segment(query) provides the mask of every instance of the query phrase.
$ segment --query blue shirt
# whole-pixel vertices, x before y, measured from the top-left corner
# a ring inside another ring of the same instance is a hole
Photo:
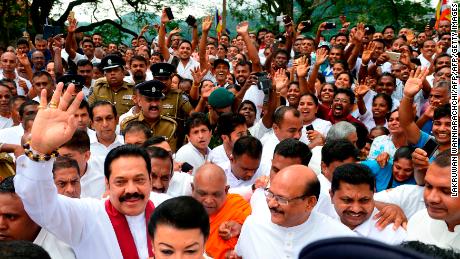
[[[395,180],[392,176],[392,168],[393,164],[390,162],[382,169],[376,160],[368,160],[360,162],[370,168],[376,179],[376,193],[390,188],[394,188],[400,185],[407,184],[411,184],[415,185],[416,184],[414,176],[410,177],[410,178],[403,182],[399,182]],[[391,185],[390,183],[391,180]]]
[[[420,137],[418,141],[414,146],[414,147],[419,148],[423,148],[424,146],[430,138],[434,138],[434,137],[425,132],[421,130],[420,131]],[[434,160],[438,151],[435,151],[431,157],[430,156],[429,160],[430,165]]]

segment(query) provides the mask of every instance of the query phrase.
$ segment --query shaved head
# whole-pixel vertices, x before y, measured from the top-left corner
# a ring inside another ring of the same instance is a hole
[[[271,213],[272,222],[283,227],[291,227],[299,225],[303,223],[307,220],[319,197],[320,188],[320,184],[316,175],[310,168],[302,165],[292,165],[280,170],[274,177],[268,191],[275,197],[266,199]],[[282,200],[287,201],[287,204],[283,204]]]
[[[227,186],[227,179],[225,173],[222,168],[214,164],[207,163],[200,167],[195,174],[194,179],[192,186],[192,196],[200,202],[205,208],[208,213],[208,215],[212,215],[218,212],[223,206],[225,204],[227,193],[229,186]]]

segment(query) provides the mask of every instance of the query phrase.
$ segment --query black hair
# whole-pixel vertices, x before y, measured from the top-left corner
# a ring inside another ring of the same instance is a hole
[[[91,43],[94,48],[95,46],[94,42],[90,39],[85,39],[81,41],[81,45],[82,47],[84,43]]]
[[[412,160],[412,154],[414,150],[414,148],[407,146],[403,146],[399,148],[395,152],[393,160],[396,161],[403,158],[410,160]]]
[[[14,177],[15,176],[11,176],[7,177],[0,182],[0,193],[4,193],[15,194]]]
[[[244,116],[238,113],[227,112],[220,115],[217,122],[216,131],[217,135],[221,136],[224,135],[230,136],[230,134],[234,131],[237,126],[242,125],[246,125],[246,121]]]
[[[350,100],[350,104],[354,104],[355,102],[355,95],[353,91],[351,89],[347,88],[338,88],[334,93],[334,98],[339,94],[344,94],[348,96]]]
[[[385,93],[378,93],[373,97],[373,101],[374,103],[377,98],[383,98],[387,104],[388,110],[388,112],[389,114],[392,109],[393,105],[393,101],[390,95],[389,95]]]
[[[0,258],[17,259],[52,259],[48,253],[45,249],[38,245],[28,241],[20,240],[14,240],[10,241],[4,241],[0,242]]]
[[[386,30],[386,29],[390,28],[395,32],[396,31],[394,26],[390,25],[388,25],[384,27],[381,33],[384,34],[384,33]]]
[[[245,154],[252,158],[253,159],[260,159],[262,154],[262,145],[260,141],[256,138],[251,136],[244,136],[240,138],[234,143],[232,154],[233,158],[236,159]]]
[[[165,137],[156,135],[154,136],[153,136],[146,141],[144,142],[143,147],[150,147],[161,143],[166,141]]]
[[[252,63],[250,61],[242,60],[240,61],[236,64],[235,68],[235,70],[237,66],[248,66],[249,68],[249,72],[252,72]]]
[[[364,148],[366,144],[366,140],[368,135],[369,135],[369,132],[366,126],[359,122],[351,122],[352,125],[356,128],[357,138],[358,138],[356,144],[357,148],[360,149]]]
[[[27,45],[25,46],[29,47],[29,44],[27,39],[23,38],[19,38],[16,43],[16,46],[21,45]]]
[[[26,101],[29,99],[25,96],[19,95],[15,96],[12,96],[9,101],[9,105],[12,110],[12,108],[13,104],[18,100]]]
[[[139,55],[135,55],[131,58],[130,62],[136,61],[140,61],[145,63],[147,66],[147,59],[146,61],[145,57]]]
[[[154,52],[150,55],[153,56],[159,56],[161,61],[164,61],[164,59],[163,55],[159,52]]]
[[[191,47],[192,45],[192,44],[189,40],[183,39],[182,39],[179,44],[178,46],[182,45],[184,43],[188,43]]]
[[[90,151],[90,139],[86,131],[84,130],[76,130],[71,139],[62,145],[61,147],[64,147],[74,151],[78,151],[79,153],[83,153],[87,151]]]
[[[353,185],[365,184],[369,185],[369,189],[373,192],[375,192],[375,177],[369,167],[365,165],[356,163],[350,163],[344,164],[339,166],[334,170],[331,183],[331,192],[335,193],[340,187],[341,182],[346,183]]]
[[[86,59],[82,59],[78,61],[76,65],[78,67],[90,65],[93,69],[93,65],[92,62]]]
[[[377,42],[383,44],[385,47],[385,41],[382,39],[373,39],[372,42]]]
[[[317,177],[315,177],[314,180],[311,181],[306,183],[306,187],[304,192],[303,197],[314,196],[315,196],[317,201],[319,200],[319,198],[321,190],[321,186],[319,181]]]
[[[322,148],[321,153],[322,157],[322,161],[328,166],[333,162],[338,161],[343,161],[349,158],[354,158],[357,162],[359,152],[357,148],[348,140],[341,139],[343,140],[331,140],[326,142]]]
[[[180,230],[199,229],[203,235],[205,242],[209,236],[210,230],[209,216],[201,203],[189,196],[180,196],[165,201],[157,207],[155,209],[148,223],[148,232],[152,239],[155,239],[156,230],[159,225],[165,225],[173,227]]]
[[[451,118],[451,108],[450,103],[448,103],[443,105],[442,105],[438,107],[434,110],[433,120],[438,120],[445,117],[450,118]]]
[[[18,112],[19,112],[19,116],[22,118],[24,114],[24,111],[27,106],[32,106],[34,105],[38,106],[39,104],[37,101],[33,100],[26,100],[25,102],[20,105]]]
[[[440,152],[435,158],[433,162],[435,164],[442,168],[449,167],[451,166],[451,151],[452,150],[448,149],[447,150]]]
[[[52,77],[48,72],[44,71],[38,71],[34,73],[32,77],[32,81],[37,77],[46,76],[49,82],[53,83],[53,81]],[[36,93],[39,94],[41,93]]]
[[[371,135],[372,131],[380,130],[384,132],[384,135],[388,135],[390,134],[390,130],[389,132],[388,128],[385,127],[380,125],[378,125],[376,126],[369,131],[369,135],[370,133]],[[389,113],[387,117],[387,121],[389,117],[389,116],[392,112],[389,112]]]
[[[79,109],[81,109],[85,108],[89,115],[89,113],[90,107],[88,102],[84,99],[83,99],[80,104],[79,107]]]
[[[185,123],[185,132],[187,135],[190,134],[191,129],[199,126],[204,125],[210,130],[211,130],[211,126],[209,120],[206,115],[206,114],[199,112],[194,112],[188,117]]]
[[[299,99],[300,100],[301,98],[306,96],[311,97],[316,106],[320,105],[319,104],[319,101],[315,94],[309,93],[304,93],[306,94],[302,94]]]
[[[55,176],[55,172],[61,169],[73,168],[76,169],[78,175],[80,176],[81,174],[79,166],[76,160],[66,156],[61,156],[57,157],[53,164],[53,170],[52,168],[53,176],[54,178]]]
[[[253,102],[250,100],[245,100],[241,102],[237,110],[238,112],[239,113],[241,109],[242,109],[245,104],[247,104],[251,105],[254,110],[254,112],[257,112],[257,109],[254,103],[255,102]]]
[[[340,59],[336,61],[333,66],[336,64],[341,64],[343,66],[344,70],[344,71],[339,74],[338,76],[343,73],[347,73],[349,75],[350,79],[350,83],[352,83],[351,80],[353,77],[348,71],[349,71],[349,67],[347,62],[344,60]]]
[[[430,258],[456,259],[460,258],[460,253],[458,253],[453,249],[449,249],[441,248],[435,245],[429,244],[424,243],[419,241],[406,241],[402,243],[399,246],[406,249],[415,251],[425,255],[430,256]]]
[[[172,177],[172,175],[174,171],[174,164],[173,159],[171,153],[164,149],[164,148],[153,146],[151,146],[146,148],[147,153],[148,153],[150,158],[156,158],[170,161],[170,174]]]
[[[152,135],[152,130],[149,128],[143,123],[139,121],[130,121],[122,132],[123,137],[126,137],[126,134],[129,132],[143,132],[146,138],[147,139],[151,138],[153,134]]]
[[[395,89],[396,87],[396,78],[389,72],[383,72],[381,76],[378,78],[377,83],[378,85],[381,81],[382,77],[387,76],[391,77],[394,84]]]
[[[104,164],[104,174],[107,180],[111,179],[110,178],[111,172],[111,165],[113,161],[119,158],[124,157],[139,157],[143,158],[146,164],[146,169],[150,179],[151,166],[151,162],[148,154],[144,148],[141,148],[134,145],[126,144],[128,145],[123,145],[115,148],[110,151],[107,155]]]
[[[96,107],[100,106],[109,105],[111,106],[114,117],[117,117],[117,111],[115,106],[110,102],[106,100],[99,100],[95,102],[90,106],[89,112],[89,116],[91,120],[93,120],[94,114],[93,112]]]
[[[309,147],[304,143],[294,138],[289,138],[283,140],[275,146],[274,153],[275,154],[288,158],[298,158],[301,160],[301,164],[307,167],[312,157],[312,153]]]
[[[273,115],[273,123],[279,125],[281,124],[283,120],[286,113],[290,111],[293,113],[294,117],[299,118],[300,118],[300,112],[295,108],[291,106],[279,106],[275,111]]]

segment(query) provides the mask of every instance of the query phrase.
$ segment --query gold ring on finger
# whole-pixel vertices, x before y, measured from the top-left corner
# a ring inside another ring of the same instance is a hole
[[[56,109],[58,106],[58,104],[57,103],[52,101],[52,102],[49,103],[48,107],[52,109]]]
[[[39,110],[42,109],[46,108],[46,106],[40,105],[38,107]]]

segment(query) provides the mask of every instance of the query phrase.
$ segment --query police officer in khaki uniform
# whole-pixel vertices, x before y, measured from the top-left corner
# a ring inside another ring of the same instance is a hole
[[[90,105],[99,100],[105,100],[111,102],[116,108],[118,114],[125,114],[134,104],[133,99],[132,101],[134,85],[123,81],[124,75],[124,59],[117,55],[108,55],[102,59],[101,66],[103,69],[105,77],[98,79],[95,83],[93,90],[88,99]]]
[[[161,115],[162,111],[161,103],[165,96],[162,92],[166,86],[161,82],[157,80],[148,80],[135,86],[139,93],[138,103],[142,111],[135,115],[128,117],[122,121],[121,126],[122,131],[126,128],[127,124],[132,121],[139,121],[143,123],[152,130],[153,135],[156,135],[165,137],[170,145],[172,150],[175,152],[177,147],[177,138],[176,134],[177,124],[174,120],[168,117]]]
[[[155,63],[150,68],[154,79],[158,80],[164,83],[166,87],[163,92],[165,95],[165,99],[162,100],[162,115],[173,119],[177,122],[178,126],[178,147],[182,146],[183,141],[185,136],[184,127],[185,121],[192,112],[193,108],[187,96],[179,89],[171,89],[172,78],[176,70],[174,66],[168,63]]]

